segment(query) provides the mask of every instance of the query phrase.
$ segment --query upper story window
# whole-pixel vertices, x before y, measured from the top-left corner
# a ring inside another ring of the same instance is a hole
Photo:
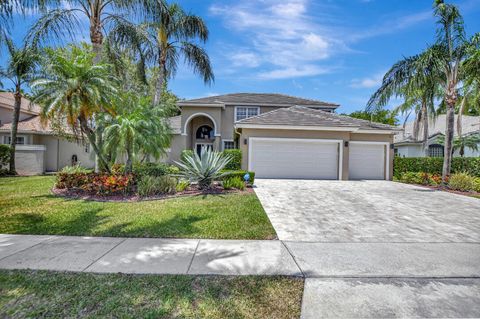
[[[16,139],[16,144],[21,145],[27,144],[26,143],[26,141],[25,136],[17,136]],[[10,144],[11,142],[11,136],[4,136],[4,144]]]
[[[235,149],[235,142],[232,140],[223,140],[223,148],[224,150],[231,149]]]
[[[235,121],[239,121],[247,118],[259,115],[260,111],[260,108],[258,107],[236,107],[235,110]]]

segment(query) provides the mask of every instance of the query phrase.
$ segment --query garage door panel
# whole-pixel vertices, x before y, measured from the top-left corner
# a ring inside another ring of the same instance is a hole
[[[385,179],[385,144],[372,144],[350,143],[349,152],[349,179],[376,179],[381,180]]]
[[[333,142],[327,143],[313,140],[291,139],[270,139],[266,140],[258,139],[251,139],[251,150],[250,167],[256,174],[259,178],[294,178],[317,179],[338,179],[338,143]]]

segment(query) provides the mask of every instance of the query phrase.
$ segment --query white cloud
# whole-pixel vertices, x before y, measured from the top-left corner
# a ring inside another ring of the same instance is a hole
[[[350,87],[355,88],[376,88],[380,86],[382,82],[383,77],[385,73],[386,72],[380,72],[370,77],[366,77],[361,79],[352,79],[350,86]]]
[[[254,68],[260,65],[261,61],[261,59],[257,54],[249,52],[237,52],[229,56],[229,58],[233,64],[234,67],[243,67]]]
[[[328,73],[331,70],[314,65],[306,65],[299,67],[291,67],[275,69],[270,71],[262,72],[258,73],[258,77],[262,79],[270,79],[268,80],[277,79],[285,79],[312,76]]]

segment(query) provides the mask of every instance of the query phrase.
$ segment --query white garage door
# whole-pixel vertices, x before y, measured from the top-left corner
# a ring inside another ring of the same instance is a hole
[[[364,179],[377,179],[381,180],[385,179],[385,144],[374,144],[364,143],[350,142],[349,153],[349,179],[353,180]]]
[[[249,169],[255,172],[256,176],[260,178],[288,178],[311,179],[338,179],[338,164],[339,160],[338,147],[338,142],[330,141],[299,139],[265,138],[250,138],[249,143]]]

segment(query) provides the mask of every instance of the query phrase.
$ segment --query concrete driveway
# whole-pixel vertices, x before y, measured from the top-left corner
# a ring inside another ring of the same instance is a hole
[[[480,200],[450,193],[430,190],[426,188],[386,181],[331,181],[309,180],[274,180],[260,179],[255,181],[256,186],[255,191],[268,215],[277,233],[280,240],[322,242],[433,242],[480,242]]]

